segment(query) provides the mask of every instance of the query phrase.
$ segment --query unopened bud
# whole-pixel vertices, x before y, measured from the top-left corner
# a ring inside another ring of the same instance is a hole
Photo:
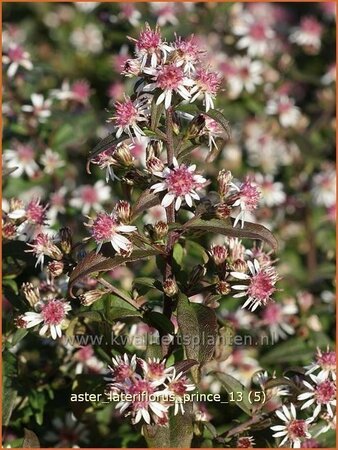
[[[14,323],[17,328],[27,328],[27,322],[23,319],[24,315],[19,315],[21,316],[17,316],[14,320]]]
[[[130,151],[130,149],[128,145],[123,143],[119,146],[116,149],[114,153],[114,157],[119,164],[127,167],[133,165],[134,158],[133,157]]]
[[[178,287],[175,280],[171,279],[167,279],[167,280],[163,282],[163,290],[165,294],[169,297],[174,297],[178,292]]]
[[[219,245],[214,245],[210,250],[210,254],[214,261],[216,265],[220,265],[223,264],[228,256],[228,252],[226,247]]]
[[[165,167],[162,161],[158,158],[154,156],[152,157],[146,161],[146,165],[148,170],[153,173],[157,172],[161,172],[163,171]]]
[[[231,172],[227,170],[223,169],[219,172],[217,179],[219,187],[219,193],[222,199],[226,196],[229,190],[230,184],[233,178]]]
[[[29,304],[33,307],[40,301],[40,295],[39,288],[34,286],[32,283],[28,282],[29,283],[23,283],[22,288],[23,293],[25,297]]]
[[[60,237],[60,246],[62,250],[65,254],[69,254],[71,252],[72,246],[72,241],[71,230],[67,227],[63,228],[61,228],[59,233]]]
[[[45,254],[51,258],[55,260],[59,261],[63,258],[63,254],[62,252],[55,244],[51,243],[45,248]]]
[[[234,261],[231,266],[232,267],[232,271],[244,273],[246,273],[247,269],[247,264],[244,260],[240,259],[238,259]]]
[[[79,296],[80,301],[82,305],[87,306],[89,306],[95,302],[103,297],[106,293],[105,291],[96,289],[98,290],[94,290],[88,291],[85,293]]]
[[[200,136],[204,129],[205,125],[205,120],[204,116],[201,114],[197,116],[190,122],[190,124],[186,133],[186,138],[189,139],[198,138],[196,137]]]
[[[121,221],[125,223],[129,223],[130,222],[131,212],[131,207],[130,203],[124,200],[119,200],[115,207],[115,210],[118,216],[121,220]]]
[[[53,261],[48,264],[47,269],[53,277],[58,277],[63,273],[64,265],[62,261]]]
[[[180,132],[180,123],[177,115],[175,114],[173,114],[172,121],[173,131],[177,136]]]
[[[159,157],[163,149],[163,142],[161,141],[156,140],[152,140],[147,144],[146,151],[146,160],[147,160],[154,157],[157,158]]]
[[[221,219],[225,219],[229,217],[231,212],[231,208],[226,204],[224,203],[220,203],[222,204],[217,205],[216,210],[216,216]]]
[[[231,291],[231,287],[229,283],[225,281],[221,281],[217,283],[216,288],[217,293],[218,293],[221,295],[228,295]]]
[[[17,227],[11,222],[7,222],[9,223],[4,223],[2,227],[2,235],[4,239],[8,239],[11,240],[16,238],[17,232]]]
[[[157,240],[161,240],[167,236],[169,229],[168,224],[162,221],[158,221],[154,226],[155,237]]]

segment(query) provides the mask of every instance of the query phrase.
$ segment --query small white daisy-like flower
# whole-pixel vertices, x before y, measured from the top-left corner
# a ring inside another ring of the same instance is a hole
[[[65,163],[61,158],[59,153],[55,152],[54,152],[49,148],[45,149],[45,153],[41,156],[40,161],[44,168],[45,173],[49,174],[53,174],[57,169],[62,167],[66,164]]]
[[[32,249],[26,250],[27,253],[30,252],[34,253],[37,258],[36,264],[35,266],[41,265],[41,271],[44,265],[44,261],[45,255],[53,259],[60,260],[62,257],[62,253],[60,249],[54,244],[50,236],[43,233],[39,233],[34,240],[33,243],[26,244]]]
[[[23,105],[21,109],[25,112],[32,113],[36,116],[41,123],[44,123],[51,115],[50,106],[51,108],[51,99],[44,99],[43,95],[34,93],[31,95],[31,99],[32,105]]]
[[[82,214],[87,215],[92,209],[96,212],[101,211],[103,208],[102,204],[106,202],[111,199],[111,188],[105,184],[103,180],[99,180],[93,185],[85,185],[81,186],[74,191],[72,197],[69,202],[70,205],[75,208],[81,210]]]
[[[95,220],[85,225],[90,228],[90,232],[93,238],[98,245],[97,252],[99,252],[104,242],[110,242],[117,253],[126,252],[130,251],[131,242],[122,234],[132,233],[138,229],[134,226],[122,224],[117,216],[113,213],[109,214],[104,212],[98,214]]]
[[[8,169],[16,169],[11,172],[10,176],[15,178],[20,177],[25,174],[31,179],[39,173],[40,169],[36,161],[36,155],[34,150],[32,146],[27,144],[16,142],[13,149],[8,149],[4,150],[3,156],[5,164]]]
[[[147,361],[143,360],[140,360],[140,364],[143,369],[145,376],[145,378],[151,381],[156,385],[160,385],[163,384],[170,374],[173,372],[174,368],[172,367],[166,368],[165,364],[166,360],[161,360],[158,358],[152,358]]]
[[[321,44],[321,38],[323,31],[323,27],[321,23],[313,16],[307,16],[302,18],[300,25],[296,27],[290,36],[290,41],[309,50],[310,53],[316,53],[320,50]]]
[[[276,413],[277,417],[285,423],[284,425],[275,425],[270,428],[277,433],[272,434],[276,438],[281,437],[283,438],[279,445],[281,448],[287,441],[292,448],[300,448],[303,440],[311,438],[311,435],[308,430],[308,427],[312,420],[312,418],[305,419],[297,419],[296,414],[296,410],[295,406],[291,402],[290,407],[290,411],[284,404],[281,410],[277,410]]]
[[[241,93],[244,90],[250,93],[255,92],[257,86],[263,83],[263,78],[262,76],[264,67],[261,61],[252,60],[247,56],[236,56],[228,63],[228,68],[225,74],[225,77],[229,87],[229,94],[230,98],[237,98]]]
[[[298,396],[298,400],[306,400],[301,409],[305,409],[315,405],[315,408],[313,412],[313,420],[317,417],[324,407],[331,418],[334,414],[333,409],[336,405],[336,386],[335,382],[326,378],[325,374],[321,373],[321,375],[316,376],[312,374],[309,375],[314,384],[314,386],[305,380],[303,382],[304,386],[309,390],[299,395]]]
[[[30,54],[23,49],[20,45],[14,43],[10,43],[7,52],[7,54],[2,57],[3,64],[8,64],[7,74],[11,79],[15,75],[17,71],[20,66],[29,71],[33,69],[33,65],[30,59]]]
[[[37,325],[42,324],[39,334],[44,335],[49,331],[53,340],[57,339],[57,337],[62,337],[62,326],[66,318],[67,314],[71,309],[70,304],[62,299],[53,299],[36,305],[36,309],[39,308],[40,312],[29,311],[20,316],[17,320],[17,324],[22,328],[31,328]]]
[[[240,272],[231,272],[231,274],[234,278],[245,281],[248,281],[248,284],[237,285],[233,285],[232,288],[240,292],[234,295],[234,298],[238,298],[246,296],[248,297],[242,307],[243,308],[249,306],[249,309],[253,311],[259,306],[267,304],[271,299],[272,294],[276,291],[275,285],[278,280],[278,275],[273,267],[261,267],[258,261],[255,258],[254,262],[246,261],[251,274],[247,274]]]
[[[156,193],[163,191],[168,191],[166,195],[163,198],[161,203],[163,207],[167,207],[175,201],[175,209],[178,210],[184,200],[190,208],[192,205],[193,199],[199,200],[199,196],[196,192],[197,189],[201,189],[206,181],[204,177],[194,173],[197,165],[187,166],[184,164],[179,165],[176,159],[174,157],[173,168],[166,168],[161,172],[155,174],[159,177],[163,178],[163,181],[152,186],[151,189]]]
[[[203,96],[206,112],[214,108],[214,99],[218,90],[220,86],[220,79],[218,74],[203,68],[199,68],[201,69],[197,69],[194,75],[194,84],[190,92],[192,96],[190,102],[194,102],[199,96]]]
[[[310,374],[320,369],[318,376],[327,378],[332,377],[333,380],[336,380],[336,351],[330,351],[328,346],[327,351],[323,351],[318,348],[316,356],[314,362],[308,366],[304,367],[307,369],[306,375]]]
[[[112,358],[113,365],[108,367],[111,371],[113,378],[113,382],[124,382],[128,378],[132,377],[135,373],[137,364],[137,359],[135,354],[130,360],[126,353],[122,356],[118,355],[118,356]]]
[[[267,114],[272,115],[278,115],[279,121],[281,125],[285,128],[295,126],[298,122],[301,116],[301,112],[297,106],[295,106],[295,100],[285,95],[281,95],[280,97],[274,99],[270,99],[267,104],[266,109]]]
[[[251,448],[255,446],[255,441],[253,437],[254,436],[242,436],[237,439],[236,448]]]
[[[265,175],[259,173],[255,173],[255,181],[259,187],[261,194],[261,200],[262,204],[268,206],[266,207],[271,207],[278,206],[284,203],[286,199],[286,195],[284,191],[283,183],[274,181],[273,176],[269,174]]]
[[[291,320],[299,310],[294,302],[286,302],[284,303],[272,303],[268,304],[262,313],[262,323],[267,326],[270,332],[272,338],[274,342],[280,339],[286,339],[289,335],[293,335],[295,331],[294,326],[292,326],[290,318]]]
[[[158,105],[163,102],[164,102],[166,110],[170,107],[173,94],[176,93],[186,100],[190,100],[191,95],[188,89],[196,83],[191,79],[186,76],[182,67],[175,64],[166,64],[155,69],[153,68],[148,68],[144,70],[145,73],[153,76],[153,82],[150,83],[144,86],[143,91],[152,91],[157,88],[163,92],[158,97],[156,103]]]
[[[237,215],[234,222],[233,226],[235,227],[240,220],[242,228],[243,228],[245,221],[245,217],[247,212],[251,212],[256,209],[259,201],[261,197],[261,194],[256,184],[251,182],[248,176],[244,181],[239,187],[232,183],[231,182],[231,186],[238,192],[232,196],[234,201],[231,205],[233,207],[239,207],[240,211]]]
[[[169,375],[168,380],[165,384],[166,388],[166,394],[173,395],[175,396],[174,405],[174,415],[178,414],[179,410],[184,415],[184,409],[183,398],[186,393],[192,391],[196,389],[195,385],[189,382],[188,378],[181,373],[183,372],[177,373],[174,367],[173,368],[172,373]]]
[[[184,71],[189,74],[194,73],[196,69],[195,66],[200,60],[202,51],[200,49],[193,36],[189,37],[191,38],[183,39],[178,36],[173,44],[174,53],[171,56],[175,62],[178,66],[182,66]]]

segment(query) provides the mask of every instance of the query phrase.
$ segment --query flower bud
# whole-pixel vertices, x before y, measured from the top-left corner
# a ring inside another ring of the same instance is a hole
[[[158,221],[154,226],[154,231],[156,240],[161,240],[167,236],[169,228],[167,223],[166,223],[162,221]]]
[[[158,158],[154,156],[147,160],[146,165],[148,170],[153,173],[157,172],[161,172],[163,171],[165,167],[162,161]]]
[[[128,223],[130,222],[131,214],[131,207],[130,203],[124,200],[119,200],[115,207],[115,210],[118,216],[123,223]]]
[[[89,306],[98,300],[101,299],[106,292],[102,290],[94,289],[95,290],[88,291],[83,294],[79,296],[80,301],[83,306]]]
[[[229,190],[229,187],[233,177],[230,171],[223,169],[219,172],[217,179],[219,187],[219,193],[222,199],[226,196]]]
[[[216,216],[221,219],[224,219],[229,217],[230,215],[231,209],[227,204],[223,203],[220,204],[216,206]]]
[[[62,261],[53,261],[48,264],[47,269],[52,276],[53,277],[58,277],[63,273],[64,265]]]
[[[24,315],[19,315],[21,316],[17,316],[14,320],[14,325],[18,328],[27,328],[27,322],[23,319]]]
[[[147,160],[154,157],[157,158],[159,157],[163,149],[163,142],[161,141],[156,140],[152,140],[147,144],[146,151],[146,160]]]
[[[17,232],[17,227],[11,222],[6,222],[8,223],[4,223],[2,227],[2,235],[4,239],[8,239],[11,240],[16,238]]]
[[[226,247],[219,245],[214,245],[210,250],[210,252],[209,252],[214,261],[216,265],[220,265],[223,264],[228,256],[228,252]]]
[[[231,266],[232,267],[232,271],[244,273],[247,271],[247,264],[245,261],[241,259],[238,259],[234,261]]]
[[[205,126],[205,120],[204,116],[201,114],[197,116],[190,122],[190,124],[186,133],[186,137],[187,139],[191,139],[196,138],[201,135]]]
[[[71,252],[72,246],[72,241],[71,230],[67,227],[63,228],[61,228],[59,233],[60,237],[60,246],[62,250],[65,254],[69,254]]]
[[[127,167],[133,165],[134,158],[133,157],[130,151],[129,145],[123,143],[117,147],[114,153],[114,157],[119,164]]]
[[[167,279],[167,280],[163,282],[163,290],[165,294],[169,297],[174,297],[178,292],[178,287],[175,280],[171,279]]]
[[[177,115],[175,114],[173,114],[172,121],[173,131],[177,136],[180,132],[180,123]]]
[[[33,307],[40,301],[40,295],[39,288],[34,286],[32,283],[28,282],[29,283],[23,283],[22,288],[23,293],[25,297],[29,304]]]
[[[228,295],[231,291],[231,287],[229,283],[225,281],[219,281],[216,286],[216,290],[218,294],[223,295]]]

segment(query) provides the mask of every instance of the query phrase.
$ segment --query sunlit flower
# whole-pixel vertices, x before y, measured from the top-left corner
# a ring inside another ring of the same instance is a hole
[[[246,213],[252,211],[257,208],[259,201],[261,197],[261,194],[256,184],[252,183],[248,177],[247,177],[243,183],[238,187],[232,183],[232,185],[238,192],[232,196],[231,202],[233,200],[231,204],[232,207],[239,207],[240,211],[237,215],[234,222],[233,226],[235,227],[240,220],[242,228],[244,225]]]
[[[206,181],[201,175],[194,174],[196,167],[195,165],[187,166],[184,164],[179,165],[176,159],[174,159],[173,168],[165,168],[163,172],[155,174],[165,180],[152,186],[151,188],[155,193],[164,191],[168,191],[163,198],[161,203],[163,207],[167,207],[175,201],[175,209],[178,210],[184,200],[190,208],[192,205],[193,199],[199,200],[199,196],[196,192],[196,190],[201,189]]]
[[[91,210],[98,211],[103,210],[103,203],[107,202],[111,197],[111,188],[105,184],[102,180],[98,180],[94,185],[85,185],[81,186],[74,191],[72,197],[69,202],[70,205],[75,208],[80,209],[83,215],[87,215]]]
[[[116,135],[117,138],[121,137],[122,133],[124,132],[129,135],[130,139],[134,139],[132,132],[134,133],[135,137],[139,137],[144,134],[138,123],[147,121],[147,115],[149,111],[149,98],[146,96],[140,96],[133,102],[129,97],[125,97],[124,102],[115,102],[115,115],[108,120],[112,121],[117,128]]]
[[[267,304],[271,299],[272,294],[276,291],[275,285],[278,280],[278,275],[273,267],[268,267],[262,268],[256,259],[254,262],[248,261],[247,264],[250,271],[250,275],[240,272],[231,272],[232,276],[237,279],[250,282],[248,284],[238,285],[233,285],[232,288],[241,292],[234,295],[235,298],[246,296],[247,298],[242,308],[249,307],[253,312],[259,306]]]
[[[202,69],[198,68],[194,76],[194,83],[195,83],[190,92],[192,97],[190,102],[194,102],[199,96],[203,96],[206,112],[214,108],[214,101],[217,92],[220,86],[220,80],[219,76],[216,72],[212,72],[206,69]]]
[[[29,178],[33,178],[38,174],[40,170],[38,165],[36,161],[36,154],[32,146],[28,144],[23,144],[19,142],[16,142],[13,149],[4,150],[3,156],[5,164],[8,169],[16,169],[11,172],[10,176],[15,177],[15,178],[20,177],[25,173]]]
[[[73,46],[78,50],[84,53],[90,53],[97,54],[101,52],[103,48],[103,38],[101,30],[93,23],[89,23],[83,26],[75,28],[72,32],[70,36],[70,41]]]
[[[133,3],[126,2],[124,3],[120,3],[119,6],[121,11],[119,15],[122,19],[124,19],[128,20],[131,25],[135,27],[137,27],[142,16],[140,11],[137,9]]]
[[[330,207],[336,204],[336,174],[335,169],[333,165],[327,164],[329,165],[324,166],[323,170],[313,176],[312,183],[312,187],[311,192],[315,202],[318,205],[322,205],[326,207]]]
[[[332,417],[334,414],[333,409],[336,405],[336,385],[334,381],[328,379],[325,375],[325,373],[321,373],[320,375],[316,376],[312,374],[309,375],[311,379],[314,384],[311,384],[305,380],[303,380],[303,385],[307,388],[307,392],[300,394],[297,398],[302,401],[306,400],[301,407],[301,410],[308,408],[315,405],[315,408],[313,412],[313,420],[317,417],[322,410],[322,408],[326,408],[327,414]]]
[[[269,100],[267,104],[266,109],[267,114],[272,115],[277,115],[279,119],[280,123],[283,127],[288,127],[297,125],[301,115],[299,108],[295,104],[295,100],[285,95],[282,95],[277,98]]]
[[[261,194],[261,203],[266,206],[271,207],[278,206],[284,203],[286,199],[286,195],[284,191],[284,185],[280,182],[275,182],[272,175],[264,175],[257,173],[255,175],[255,181],[259,187]]]
[[[295,29],[290,36],[290,41],[299,45],[303,47],[311,53],[316,53],[320,50],[321,44],[321,38],[323,30],[323,27],[314,16],[307,16],[302,18],[299,26],[295,28]]]
[[[152,358],[147,361],[143,360],[140,360],[140,363],[143,369],[146,379],[152,381],[155,385],[159,385],[163,384],[168,377],[173,371],[173,367],[166,368],[165,364],[165,360],[161,360],[158,358]]]
[[[44,99],[43,95],[34,93],[31,95],[31,99],[32,105],[23,105],[21,109],[25,112],[32,113],[36,116],[41,123],[44,123],[51,115],[50,106],[51,108],[51,99]]]
[[[61,158],[60,154],[56,152],[54,152],[50,149],[48,147],[45,151],[45,153],[41,156],[40,161],[41,163],[44,167],[44,172],[47,174],[52,174],[59,168],[64,167],[65,163]]]
[[[71,85],[68,80],[64,80],[62,84],[60,89],[51,90],[50,93],[51,97],[53,97],[59,100],[72,100],[83,104],[87,103],[90,95],[90,86],[87,80],[80,80],[74,81]]]
[[[331,376],[333,380],[336,380],[336,351],[330,351],[328,347],[326,351],[323,351],[318,348],[315,360],[312,364],[306,367],[307,370],[306,375],[310,374],[320,369],[318,376],[322,378],[323,377],[327,378]]]
[[[109,367],[113,378],[111,379],[115,382],[123,382],[127,379],[131,377],[135,374],[137,364],[136,355],[135,355],[129,360],[127,353],[122,356],[117,356],[112,358],[113,365]]]
[[[54,244],[52,239],[48,235],[43,233],[39,233],[34,240],[33,243],[26,244],[32,249],[25,251],[34,253],[37,258],[36,266],[41,264],[41,271],[43,268],[44,260],[45,256],[58,260],[62,258],[62,253],[58,247]]]
[[[30,54],[23,49],[20,45],[14,43],[10,43],[7,51],[7,55],[4,55],[2,58],[3,63],[8,65],[7,72],[9,78],[13,77],[17,71],[20,66],[27,70],[33,70],[33,65],[30,58]]]
[[[126,225],[122,224],[114,213],[109,214],[104,212],[99,213],[96,219],[86,225],[90,228],[90,232],[93,238],[98,245],[97,252],[101,249],[102,245],[106,242],[110,242],[117,253],[119,253],[122,251],[128,251],[130,248],[131,242],[122,234],[127,233],[131,233],[137,230],[136,226]]]
[[[254,436],[242,436],[237,439],[236,448],[251,448],[255,446],[255,441],[253,437]]]
[[[177,373],[175,369],[173,369],[172,373],[169,375],[167,384],[165,382],[166,389],[166,393],[170,394],[175,396],[174,405],[174,415],[178,414],[179,410],[184,415],[184,409],[183,398],[186,393],[192,391],[196,389],[195,385],[189,382],[188,378],[181,373],[183,372]]]
[[[170,55],[178,66],[183,66],[184,72],[187,72],[189,75],[195,71],[195,66],[200,60],[202,52],[193,35],[189,38],[184,39],[180,37],[176,37],[176,39],[173,44],[174,52]]]
[[[281,448],[287,441],[292,448],[300,448],[303,440],[311,438],[311,435],[308,430],[309,423],[312,421],[311,417],[305,420],[296,418],[296,410],[295,406],[291,402],[290,407],[290,411],[284,404],[281,410],[276,411],[276,416],[286,424],[282,425],[276,425],[271,427],[272,430],[276,432],[272,437],[283,437],[283,438],[279,445]]]
[[[47,332],[51,334],[52,339],[56,339],[62,337],[62,328],[68,313],[71,309],[70,304],[62,299],[53,299],[36,305],[36,309],[39,309],[39,312],[33,312],[29,311],[18,317],[18,322],[21,328],[31,328],[42,323],[39,334],[44,336]]]

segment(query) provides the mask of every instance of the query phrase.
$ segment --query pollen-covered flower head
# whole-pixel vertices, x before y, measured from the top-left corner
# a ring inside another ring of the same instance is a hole
[[[176,159],[174,159],[173,168],[164,168],[163,172],[157,173],[155,174],[163,179],[163,181],[152,186],[151,188],[155,193],[164,191],[168,191],[161,201],[162,206],[167,207],[175,201],[175,209],[178,210],[181,206],[183,199],[191,208],[193,199],[199,200],[199,196],[195,191],[201,189],[206,181],[202,176],[194,173],[196,168],[196,165],[188,166],[184,164],[179,165]]]
[[[109,213],[103,212],[98,214],[94,220],[85,225],[89,227],[93,239],[98,244],[97,253],[101,248],[104,242],[110,242],[117,253],[121,253],[121,251],[129,251],[131,243],[123,234],[127,233],[131,233],[137,230],[136,226],[122,224],[116,213]]]

